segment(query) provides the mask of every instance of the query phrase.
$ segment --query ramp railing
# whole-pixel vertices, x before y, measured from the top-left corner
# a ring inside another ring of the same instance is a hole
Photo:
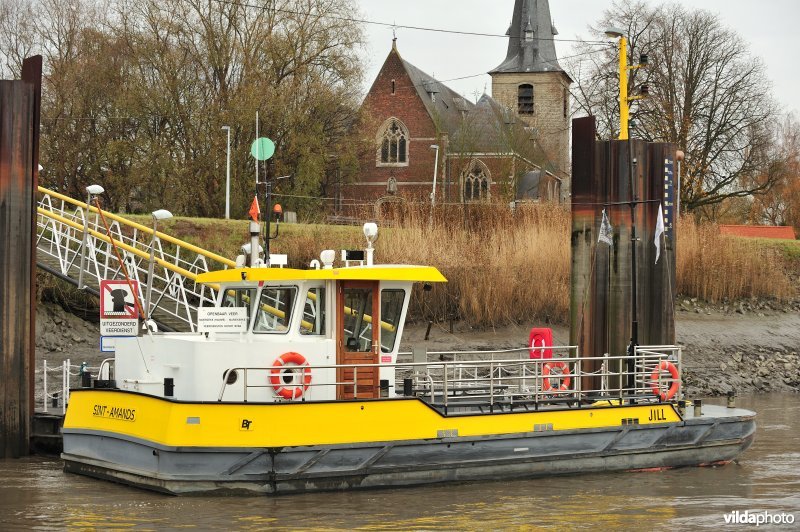
[[[99,295],[100,280],[125,278],[113,250],[112,240],[118,249],[131,279],[138,281],[140,301],[144,302],[148,284],[152,283],[151,305],[146,311],[162,328],[179,331],[196,331],[196,307],[212,304],[217,295],[215,288],[196,283],[198,274],[235,266],[235,262],[159,231],[104,210],[103,214],[109,222],[110,237],[100,221],[97,208],[54,191],[39,187],[40,198],[37,210],[37,265],[45,270],[92,292]],[[154,256],[154,273],[151,279],[147,279],[151,250]]]

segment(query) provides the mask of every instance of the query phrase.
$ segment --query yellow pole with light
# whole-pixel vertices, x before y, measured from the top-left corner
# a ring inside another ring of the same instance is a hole
[[[620,35],[618,43],[619,45],[619,94],[620,116],[620,127],[619,140],[629,140],[629,114],[628,81],[627,50],[627,40],[624,35]]]
[[[631,101],[639,100],[643,98],[647,95],[647,85],[642,85],[642,94],[637,96],[628,96],[628,71],[638,69],[647,65],[647,55],[643,53],[639,64],[628,66],[627,51],[628,43],[624,31],[616,28],[612,28],[605,31],[606,35],[612,38],[618,38],[619,56],[619,93],[620,125],[619,140],[629,140],[629,105]]]

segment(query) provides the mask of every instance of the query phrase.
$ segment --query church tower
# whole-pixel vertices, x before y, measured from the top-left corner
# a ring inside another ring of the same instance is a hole
[[[509,40],[507,56],[503,63],[491,71],[493,98],[508,108],[517,112],[521,120],[530,128],[548,157],[551,167],[546,169],[561,175],[569,174],[569,87],[573,81],[558,64],[553,37],[558,34],[552,22],[548,0],[516,0],[511,25],[507,33]]]

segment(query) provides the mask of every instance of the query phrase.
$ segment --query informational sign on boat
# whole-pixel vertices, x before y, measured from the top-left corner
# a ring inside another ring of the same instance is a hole
[[[138,324],[137,320],[123,319],[101,319],[100,330],[101,336],[115,337],[130,336],[137,336],[137,330]]]
[[[202,333],[211,332],[246,332],[248,325],[247,309],[243,307],[201,307],[197,309],[197,324],[198,332]]]
[[[107,337],[136,336],[138,327],[139,310],[136,301],[136,294],[138,290],[138,281],[114,280],[100,280],[100,336]],[[101,351],[105,351],[104,346],[101,340]],[[114,347],[109,347],[110,352]]]

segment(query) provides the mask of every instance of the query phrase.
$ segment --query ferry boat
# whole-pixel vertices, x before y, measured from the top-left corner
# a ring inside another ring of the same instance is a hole
[[[202,274],[197,280],[219,289],[215,306],[199,311],[206,325],[197,333],[158,332],[150,328],[136,337],[118,339],[116,353],[90,387],[72,390],[63,428],[63,458],[66,471],[173,494],[227,492],[275,494],[330,490],[405,486],[445,482],[505,479],[580,473],[724,464],[734,459],[754,441],[755,413],[738,408],[687,403],[681,388],[681,348],[677,346],[638,346],[631,357],[588,357],[573,347],[543,346],[499,351],[430,353],[421,348],[398,353],[413,284],[447,282],[435,267],[374,264],[372,244],[378,228],[367,224],[368,249],[336,263],[336,253],[328,249],[307,269],[271,267],[251,259],[250,266]]]

